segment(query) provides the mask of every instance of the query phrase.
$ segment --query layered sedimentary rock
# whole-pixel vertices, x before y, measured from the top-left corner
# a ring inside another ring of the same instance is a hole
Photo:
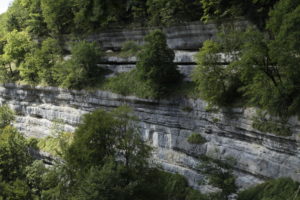
[[[200,21],[198,22],[184,24],[163,29],[167,37],[167,42],[170,48],[180,50],[184,50],[199,49],[204,41],[213,37],[216,33],[217,29],[215,24],[204,24]],[[143,38],[152,30],[147,28],[135,28],[131,30],[129,29],[119,29],[101,32],[102,33],[92,35],[87,38],[89,40],[98,42],[104,49],[119,50],[124,42],[130,40],[136,41],[139,44],[143,44]]]
[[[110,56],[105,56],[102,61],[98,66],[108,70],[112,73],[108,73],[107,77],[111,77],[123,72],[127,72],[135,68],[136,66],[137,58],[135,57],[130,57]],[[179,51],[178,50],[174,51],[175,54],[174,63],[176,63],[178,67],[178,69],[184,76],[186,81],[187,80],[191,80],[191,74],[196,65],[196,60],[195,56],[197,52],[195,51]]]
[[[199,186],[198,182],[204,177],[196,171],[200,160],[196,159],[201,155],[205,155],[222,160],[230,158],[235,161],[234,169],[239,186],[246,187],[266,179],[287,176],[299,181],[300,154],[298,134],[300,130],[300,123],[295,119],[291,120],[293,136],[287,137],[281,137],[255,130],[252,126],[253,121],[254,109],[245,109],[239,108],[227,110],[223,110],[213,113],[206,110],[206,103],[199,99],[188,99],[148,100],[129,96],[127,97],[103,91],[96,91],[92,92],[60,89],[52,87],[42,87],[20,86],[12,84],[0,86],[0,101],[7,104],[16,111],[17,118],[14,124],[17,128],[29,137],[44,137],[50,134],[54,122],[59,120],[64,123],[63,130],[72,132],[79,123],[83,114],[99,108],[110,110],[124,104],[131,106],[139,119],[138,124],[144,139],[154,147],[153,160],[166,170],[173,172],[177,172],[186,176],[193,187],[206,191],[212,189],[207,186]],[[199,134],[208,141],[203,144],[190,144],[186,139],[193,133]]]

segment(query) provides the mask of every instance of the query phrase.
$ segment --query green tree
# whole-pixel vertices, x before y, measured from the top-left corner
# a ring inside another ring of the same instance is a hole
[[[6,14],[6,21],[5,19],[6,29],[9,31],[17,30],[20,31],[26,31],[34,35],[35,36],[44,36],[48,34],[48,31],[42,15],[41,4],[41,0],[15,0],[9,8]]]
[[[250,30],[246,32],[245,42],[242,49],[242,56],[238,64],[243,66],[243,80],[246,84],[243,90],[251,103],[264,109],[272,114],[281,116],[282,118],[286,118],[291,115],[299,113],[300,108],[299,99],[299,81],[297,77],[300,75],[299,66],[299,59],[297,55],[300,51],[297,38],[299,37],[300,29],[294,23],[300,20],[300,16],[298,11],[300,8],[300,4],[293,1],[280,1],[270,13],[270,18],[267,22],[268,35],[254,30]]]
[[[118,154],[119,157],[123,159],[126,167],[137,169],[138,167],[142,167],[146,165],[146,160],[149,156],[150,149],[144,143],[141,139],[138,131],[132,123],[133,118],[131,115],[130,110],[126,107],[121,107],[110,113],[101,110],[97,110],[90,114],[86,114],[81,125],[78,128],[75,133],[74,140],[69,149],[67,150],[66,159],[73,166],[81,168],[83,164],[86,167],[98,165],[102,165],[106,158],[114,157]]]
[[[268,18],[268,13],[279,0],[247,0],[243,1],[235,0],[200,0],[202,4],[203,11],[204,13],[202,19],[207,22],[210,20],[215,20],[222,21],[225,19],[237,19],[243,17],[250,21],[255,23],[260,29],[264,29],[266,21]]]
[[[240,96],[238,89],[241,85],[239,70],[235,64],[234,61],[238,60],[239,54],[240,43],[240,39],[235,29],[229,31],[225,31],[221,34],[219,34],[216,41],[209,40],[205,41],[202,47],[199,52],[196,56],[197,62],[197,66],[193,72],[192,77],[193,81],[195,82],[199,91],[201,97],[209,102],[210,106],[214,105],[223,106],[227,106],[234,103]]]
[[[35,45],[34,43],[27,32],[19,32],[15,30],[13,31],[8,33],[5,37],[5,44],[3,50],[3,55],[1,55],[0,59],[2,67],[2,69],[5,73],[11,77],[17,76],[18,72],[18,68],[23,61],[27,53],[29,53],[31,50]],[[15,66],[15,68],[12,67]]]
[[[7,182],[16,180],[18,178],[24,178],[25,174],[25,167],[32,163],[32,159],[30,155],[25,138],[22,135],[18,133],[16,129],[9,126],[6,126],[2,131],[0,135],[0,146],[1,144],[0,153],[0,176]]]
[[[45,180],[44,180],[47,173],[49,173],[49,169],[46,168],[42,160],[35,160],[33,163],[25,168],[26,180],[26,182],[30,188],[32,193],[36,195],[37,196],[41,196],[41,192],[46,188],[50,186],[49,185],[45,185]]]
[[[118,164],[113,160],[109,160],[101,167],[94,167],[90,168],[87,174],[80,185],[78,193],[79,199],[84,200],[104,199],[111,200],[116,200],[129,199],[128,197],[131,191],[125,191],[130,188],[126,188],[126,183],[124,180],[124,175],[121,174],[124,173],[124,166]]]
[[[117,122],[115,118],[111,114],[106,112],[102,110],[97,110],[92,113],[85,115],[81,124],[75,131],[74,140],[70,147],[68,149],[66,153],[66,161],[70,163],[68,164],[78,168],[89,167],[95,165],[102,165],[105,158],[111,156],[115,154],[115,149],[114,147],[116,136],[115,126]]]
[[[199,1],[187,0],[175,0],[171,1],[165,0],[147,0],[147,10],[149,17],[149,24],[153,26],[167,26],[187,21],[193,21],[198,20],[202,17],[202,12],[201,5]]]
[[[148,16],[147,9],[147,1],[141,0],[132,0],[128,2],[130,2],[130,6],[132,14],[133,22],[138,24],[142,26],[145,26],[147,23]]]
[[[145,44],[142,49],[138,55],[137,70],[138,70],[139,78],[148,82],[157,94],[154,96],[159,97],[169,92],[170,92],[171,88],[182,80],[182,76],[179,72],[176,65],[173,62],[175,54],[167,45],[166,37],[163,32],[159,30],[155,30],[150,33],[145,38]]]
[[[47,25],[47,27],[54,35],[58,35],[71,33],[72,28],[73,24],[73,20],[74,16],[72,10],[73,6],[72,1],[68,0],[58,0],[54,1],[50,0],[41,0],[41,5],[42,13],[44,20]]]
[[[75,88],[80,89],[84,87],[92,86],[96,83],[102,79],[102,72],[103,70],[99,67],[97,65],[100,59],[101,59],[102,53],[95,43],[90,43],[85,41],[76,42],[72,47],[71,51],[72,55],[71,59],[66,61],[57,67],[56,68],[56,80],[63,86],[69,88]]]
[[[74,21],[77,28],[77,31],[86,33],[100,29],[108,26],[115,23],[118,24],[122,24],[122,22],[126,22],[128,20],[127,9],[127,4],[128,0],[109,0],[111,1],[103,0],[74,0],[75,10],[74,15]]]
[[[29,17],[29,13],[28,9],[26,9],[23,3],[25,1],[21,0],[14,0],[12,4],[8,9],[7,14],[6,12],[7,17],[6,22],[6,29],[10,32],[14,30],[20,31],[24,31],[24,30],[26,26],[26,21]]]
[[[7,126],[11,124],[11,122],[15,119],[14,112],[15,111],[12,111],[7,105],[4,105],[0,106],[0,129],[2,129]]]

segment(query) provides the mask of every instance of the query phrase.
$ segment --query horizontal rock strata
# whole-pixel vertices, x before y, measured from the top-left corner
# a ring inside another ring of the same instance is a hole
[[[63,123],[62,128],[66,131],[73,131],[80,122],[82,115],[98,108],[109,110],[125,104],[131,106],[139,120],[138,124],[144,139],[154,147],[153,160],[167,171],[177,172],[186,176],[193,187],[206,191],[214,190],[208,186],[199,186],[198,182],[204,177],[196,171],[200,161],[199,156],[204,155],[222,160],[230,159],[235,161],[234,169],[239,187],[246,187],[260,182],[266,179],[287,176],[300,181],[300,168],[299,140],[297,135],[300,131],[299,122],[295,119],[291,120],[292,125],[291,129],[294,134],[289,137],[281,137],[255,130],[252,126],[255,109],[238,109],[224,110],[214,113],[205,110],[207,104],[201,100],[186,99],[152,100],[142,99],[130,96],[126,97],[108,92],[102,91],[95,91],[91,92],[61,89],[52,87],[40,87],[22,86],[10,84],[0,86],[0,101],[7,104],[16,111],[17,118],[14,124],[18,129],[29,137],[45,137],[51,134],[53,123],[58,120]],[[191,144],[186,140],[193,132],[199,134],[208,141],[200,145]]]

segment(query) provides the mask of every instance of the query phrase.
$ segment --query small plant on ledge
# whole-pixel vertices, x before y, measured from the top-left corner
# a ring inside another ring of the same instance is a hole
[[[207,142],[207,140],[199,134],[195,133],[193,133],[188,137],[187,141],[191,144],[203,144]]]
[[[292,134],[291,129],[290,131],[289,125],[287,121],[287,119],[282,119],[282,118],[278,120],[271,119],[270,117],[267,117],[267,113],[259,111],[258,113],[257,111],[257,116],[253,117],[253,122],[252,127],[262,132],[276,134],[274,135],[283,136],[291,136]]]

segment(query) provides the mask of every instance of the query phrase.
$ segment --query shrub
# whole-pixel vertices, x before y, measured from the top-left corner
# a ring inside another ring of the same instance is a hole
[[[207,140],[201,136],[202,135],[196,133],[192,133],[188,138],[187,141],[192,144],[202,144],[207,142]]]
[[[277,179],[271,180],[259,185],[255,186],[243,191],[238,194],[238,200],[265,200],[269,199],[276,200],[291,199],[296,200],[300,200],[300,194],[298,193],[299,183],[292,180],[293,179],[287,178],[281,178]]]
[[[125,57],[136,56],[140,50],[142,48],[135,42],[130,40],[125,42],[122,45],[121,52],[121,56]]]
[[[15,119],[14,112],[15,111],[13,111],[6,105],[2,105],[0,108],[0,127],[1,129],[8,125]]]
[[[121,73],[114,77],[110,78],[103,84],[102,88],[106,90],[109,90],[116,93],[123,95],[135,95],[142,98],[155,98],[157,95],[153,88],[149,85],[147,81],[143,81],[138,78],[137,77],[137,71],[134,69],[133,71]]]
[[[102,54],[100,50],[95,43],[90,43],[85,41],[76,42],[72,47],[71,51],[72,55],[71,59],[64,62],[56,67],[57,77],[58,82],[64,87],[71,88],[82,89],[82,88],[95,85],[96,82],[102,79],[101,77],[103,70],[97,66],[97,64],[101,58]]]
[[[201,98],[202,98],[208,102],[210,106],[216,105],[219,106],[227,106],[232,104],[240,95],[238,91],[240,84],[239,79],[233,66],[225,66],[220,63],[222,59],[220,53],[223,48],[221,44],[211,40],[207,40],[199,52],[196,56],[197,62],[197,66],[194,70],[192,74],[192,78],[197,86],[196,86],[200,93]]]
[[[179,72],[176,65],[173,62],[175,54],[167,45],[166,37],[163,32],[159,30],[156,30],[149,33],[145,38],[145,44],[142,49],[138,56],[137,69],[138,75],[141,80],[149,82],[149,84],[157,93],[157,97],[168,94],[172,89],[176,85],[181,82],[182,76]]]
[[[287,120],[282,118],[279,120],[275,120],[269,119],[266,117],[266,113],[259,112],[256,114],[258,115],[253,118],[253,122],[252,124],[253,128],[254,128],[262,132],[275,134],[281,136],[288,136],[292,135],[292,133],[288,125],[288,124]]]
[[[203,156],[201,159],[201,163],[199,167],[200,172],[207,176],[208,178],[208,183],[212,185],[221,189],[223,191],[215,195],[221,196],[220,197],[216,199],[227,199],[228,195],[229,195],[236,192],[237,188],[235,184],[235,178],[232,172],[233,160],[231,158],[224,161],[219,160]]]
[[[187,195],[185,200],[206,200],[211,199],[207,197],[209,196],[203,194],[196,190],[190,190]]]
[[[63,150],[63,148],[65,148],[66,147],[62,145],[69,145],[72,141],[73,137],[73,133],[63,132],[64,133],[60,133],[57,137],[53,137],[49,136],[45,138],[41,139],[38,140],[36,146],[41,150],[49,153],[56,156],[61,154]]]

